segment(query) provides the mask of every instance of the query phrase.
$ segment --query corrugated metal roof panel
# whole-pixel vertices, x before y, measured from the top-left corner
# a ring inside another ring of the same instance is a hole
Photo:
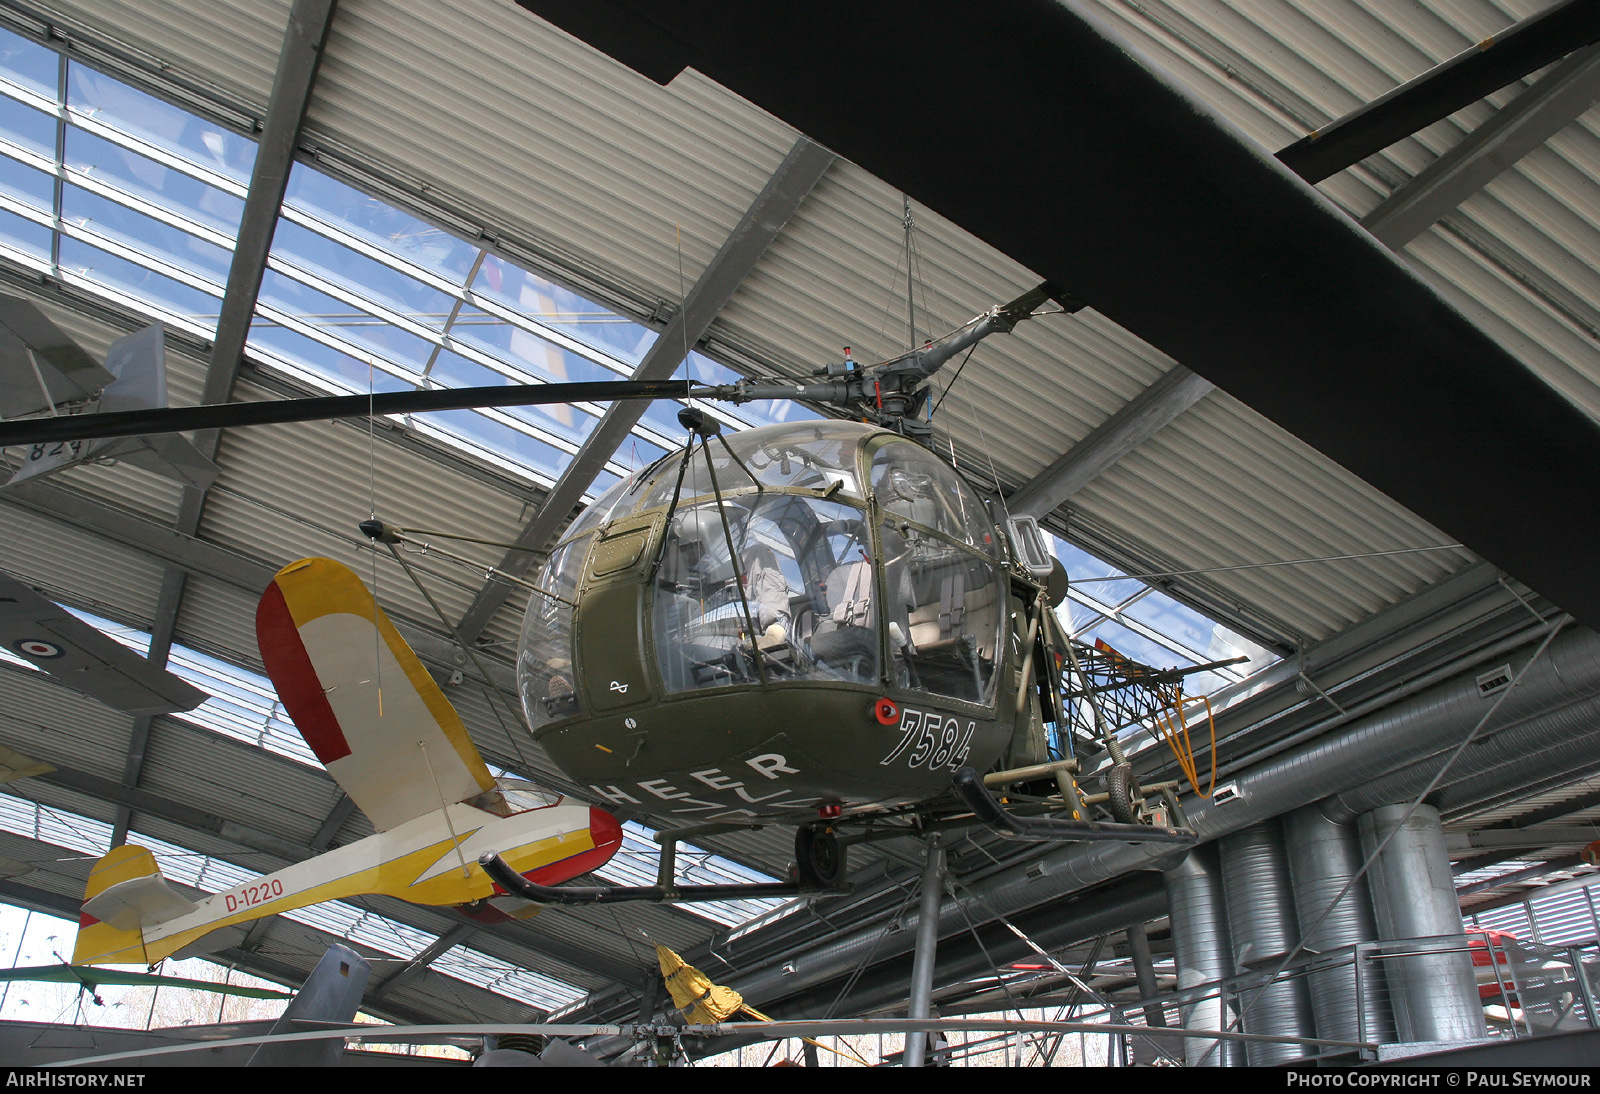
[[[336,784],[322,771],[174,719],[159,719],[153,727],[140,776],[140,788],[291,841],[309,844],[341,794]]]
[[[135,716],[115,710],[51,680],[40,672],[9,665],[0,668],[0,733],[6,746],[43,762],[68,765],[101,777],[120,780]]]
[[[155,615],[163,568],[144,555],[44,516],[0,504],[0,567],[57,600],[111,619],[135,623],[147,630]]]

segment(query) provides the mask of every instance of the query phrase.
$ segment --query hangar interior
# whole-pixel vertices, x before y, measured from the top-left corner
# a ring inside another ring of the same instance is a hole
[[[0,0],[0,293],[30,302],[98,361],[117,338],[161,321],[172,406],[588,379],[805,379],[842,356],[883,361],[1049,279],[1085,306],[1022,323],[939,376],[933,443],[998,510],[1038,517],[1073,582],[1058,614],[1069,631],[1161,668],[1246,658],[1192,678],[1214,710],[1217,795],[1185,801],[1200,845],[1025,843],[966,830],[945,844],[932,998],[941,1016],[1031,1014],[1259,1034],[1262,1040],[1132,1037],[1131,1061],[1204,1065],[1377,1058],[1383,1045],[1453,1044],[1590,1028],[1597,915],[1584,848],[1600,839],[1600,660],[1585,456],[1600,453],[1600,122],[1600,5],[1579,0],[1118,0],[970,5],[797,5],[702,33],[711,5],[307,0]],[[522,723],[514,673],[526,594],[517,584],[596,495],[685,443],[674,401],[471,410],[202,431],[192,441],[221,471],[201,488],[113,459],[0,488],[0,569],[132,643],[215,698],[189,714],[128,716],[11,659],[0,668],[0,745],[52,768],[0,785],[0,900],[76,919],[93,858],[127,841],[151,848],[176,884],[209,893],[373,834],[373,825],[314,759],[263,677],[255,602],[286,562],[322,555],[355,567],[441,685],[490,765],[586,801]],[[561,907],[499,926],[381,896],[318,905],[237,929],[212,960],[297,985],[334,940],[374,961],[363,1011],[400,1024],[648,1021],[661,1007],[650,943],[662,942],[778,1020],[903,1015],[911,986],[924,846],[904,839],[854,847],[845,898]],[[1023,34],[1031,20],[1065,20],[1187,103],[1206,142],[1156,146],[1137,124],[1143,93],[1069,51],[1056,60],[1074,90],[1100,80],[1101,99],[1067,104],[1005,74],[1056,43]],[[778,826],[701,836],[679,853],[684,879],[726,883],[787,878],[794,834]],[[466,536],[474,570],[414,555],[421,586],[356,530],[369,517]],[[1293,354],[1274,343],[1281,291],[1303,269],[1340,286]],[[612,799],[627,839],[601,881],[650,884],[660,816]],[[1354,251],[1334,258],[1261,207],[1238,152]],[[1432,373],[1340,354],[1392,335],[1391,313],[1446,360]],[[732,431],[832,414],[804,401],[700,406]],[[1037,204],[1033,155],[1074,158],[1102,191]],[[1172,754],[1138,731],[1123,742],[1142,782],[1174,777]],[[1001,241],[1033,233],[1069,250],[1069,280]],[[1517,47],[1519,61],[1466,96],[1453,81],[1477,59]],[[1374,269],[1415,296],[1372,303],[1358,285]],[[1353,137],[1316,161],[1294,155],[1311,133]],[[1483,401],[1484,373],[1517,377],[1517,399]],[[823,109],[856,96],[860,116],[818,130]],[[1069,107],[1095,116],[1069,135],[1050,126]],[[1461,935],[1463,916],[1480,950],[1411,940]],[[1492,349],[1469,359],[1454,323]],[[1240,275],[1269,246],[1279,265]],[[996,132],[1027,139],[990,157]],[[1509,971],[1473,978],[1473,956]]]

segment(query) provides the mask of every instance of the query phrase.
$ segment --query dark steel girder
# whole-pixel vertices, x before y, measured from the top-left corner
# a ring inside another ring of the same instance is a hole
[[[1056,0],[1014,0],[988,5],[891,0],[865,8],[839,0],[803,6],[763,5],[730,9],[704,0],[643,4],[633,0],[522,0],[523,5],[663,83],[689,65],[917,199],[1168,354],[1591,625],[1600,624],[1600,575],[1590,563],[1600,532],[1600,508],[1572,505],[1571,474],[1600,465],[1600,426],[1487,335],[1281,163],[1246,144],[1206,108],[1148,70],[1103,28]],[[890,57],[914,58],[919,72],[960,71],[961,80],[915,79]],[[1567,8],[1593,18],[1600,0],[1576,0]]]
[[[169,656],[180,603],[186,580],[185,571],[170,566],[164,572],[147,656],[153,665],[165,666]],[[122,781],[127,786],[137,786],[141,775],[149,736],[155,716],[139,715],[133,721]],[[118,806],[111,839],[112,847],[125,843],[131,819],[131,808],[124,804]]]
[[[278,565],[183,533],[167,525],[46,482],[31,482],[8,489],[0,499],[0,513],[9,505],[105,538],[165,565],[222,582],[257,595],[272,581]],[[390,616],[393,623],[422,660],[447,671],[462,667],[463,658],[454,642],[406,620]],[[479,655],[498,688],[515,695],[511,667],[504,661],[480,651]]]
[[[1375,100],[1312,133],[1277,153],[1278,159],[1310,183],[1321,181],[1501,88],[1600,39],[1600,4],[1592,0],[1564,0],[1473,46]]]
[[[720,311],[834,160],[833,154],[801,136],[687,294],[683,303],[640,362],[632,378],[638,382],[668,379],[705,334]],[[527,571],[566,523],[588,488],[644,413],[646,403],[612,402],[530,521],[526,524],[496,570],[516,576]],[[465,642],[473,642],[512,592],[512,584],[491,577],[462,616],[458,630]]]
[[[1600,46],[1589,46],[1567,58],[1516,99],[1389,196],[1362,219],[1360,224],[1386,245],[1397,250],[1442,218],[1522,157],[1542,145],[1600,100]]]

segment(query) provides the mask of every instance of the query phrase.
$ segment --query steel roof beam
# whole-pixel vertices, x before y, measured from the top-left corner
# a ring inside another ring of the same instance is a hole
[[[1322,127],[1277,153],[1277,159],[1309,182],[1316,183],[1335,174],[1501,88],[1600,39],[1600,4],[1593,0],[1564,0],[1473,46],[1341,118]]]
[[[356,810],[355,802],[346,794],[341,793],[339,798],[326,817],[308,845],[318,851],[325,851],[330,847],[335,836]]]
[[[168,661],[180,603],[187,578],[183,570],[168,565],[164,572],[151,634],[151,640],[147,655],[150,663],[163,668]],[[134,719],[125,760],[122,782],[127,786],[137,786],[141,775],[150,731],[154,715],[139,715]],[[111,840],[111,846],[119,846],[126,842],[133,811],[126,805],[118,805]]]
[[[197,832],[222,838],[243,848],[267,853],[291,862],[313,857],[318,853],[307,845],[285,839],[143,790],[83,771],[58,765],[53,771],[33,777],[43,782],[75,791],[129,809],[136,809]]]
[[[464,943],[473,933],[473,927],[467,922],[455,924],[450,930],[439,936],[412,959],[389,976],[368,987],[366,997],[370,999],[380,998],[425,971],[436,960],[455,946]]]
[[[162,564],[225,583],[257,595],[272,581],[278,566],[205,541],[164,524],[44,482],[29,482],[8,489],[0,499],[0,513],[7,504],[94,534],[135,551]],[[391,616],[391,620],[422,660],[447,671],[472,668],[462,664],[460,649],[452,640],[430,632],[409,621]],[[503,661],[481,651],[479,656],[497,688],[515,694],[513,669]]]
[[[1590,46],[1573,55],[1369,213],[1360,223],[1385,245],[1398,250],[1534,148],[1539,147],[1600,99],[1600,46]],[[1179,364],[1172,369],[1007,500],[1011,512],[1043,517],[1207,394],[1214,387]],[[1291,158],[1287,149],[1279,156],[1292,166]]]
[[[1021,0],[982,7],[883,3],[863,19],[860,4],[740,6],[685,0],[664,7],[625,0],[518,0],[532,10],[661,83],[692,67],[931,208],[1192,370],[1578,617],[1600,625],[1600,581],[1590,564],[1600,513],[1571,505],[1570,487],[1548,467],[1600,464],[1600,426],[1279,162],[1269,160],[1200,102],[1152,72],[1111,31],[1067,4]],[[881,58],[914,55],[930,72],[956,65],[962,81],[911,81]],[[1577,0],[1563,7],[1580,23],[1600,24],[1600,0]],[[1595,41],[1574,29],[1560,37],[1558,57]],[[1543,519],[1548,533],[1530,540],[1521,530]],[[829,30],[848,13],[851,34]],[[1483,56],[1504,55],[1504,40]]]
[[[236,381],[267,260],[310,97],[337,0],[293,0],[237,237],[202,401],[203,405],[229,402]],[[195,445],[209,457],[214,456],[219,438],[218,430],[196,434]],[[200,492],[188,491],[186,501]]]
[[[1543,877],[1551,873],[1568,870],[1583,864],[1581,856],[1569,855],[1536,864],[1522,870],[1505,875],[1471,883],[1456,889],[1457,899],[1468,896]],[[1546,889],[1533,892],[1523,891],[1470,909],[1472,913],[1482,912],[1526,900],[1535,895],[1545,895]]]
[[[1213,385],[1180,364],[1174,366],[1008,499],[1009,512],[1043,518],[1214,389]]]
[[[836,157],[829,150],[800,137],[713,258],[636,369],[634,380],[668,379],[703,337],[715,318]],[[496,569],[515,576],[527,571],[572,515],[589,486],[645,412],[645,403],[613,402],[590,433],[572,461],[515,541],[519,549],[508,551]],[[466,642],[473,642],[513,590],[510,584],[494,578],[487,582],[462,617],[458,630]]]
[[[1590,46],[1571,56],[1377,206],[1360,223],[1386,246],[1398,250],[1462,203],[1521,158],[1542,145],[1600,100],[1600,46]]]

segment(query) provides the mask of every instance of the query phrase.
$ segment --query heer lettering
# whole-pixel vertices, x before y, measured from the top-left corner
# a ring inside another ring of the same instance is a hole
[[[746,764],[769,779],[775,780],[779,778],[778,772],[793,774],[799,774],[799,770],[787,766],[785,757],[780,754],[765,754],[745,760]]]
[[[715,790],[721,791],[737,789],[745,785],[727,776],[723,775],[719,769],[714,768],[701,771],[691,772],[691,776]]]
[[[604,798],[615,805],[620,805],[625,802],[637,805],[643,804],[639,799],[635,798],[613,785],[607,789],[603,789],[597,785],[591,784],[590,789],[594,791],[597,796]]]

